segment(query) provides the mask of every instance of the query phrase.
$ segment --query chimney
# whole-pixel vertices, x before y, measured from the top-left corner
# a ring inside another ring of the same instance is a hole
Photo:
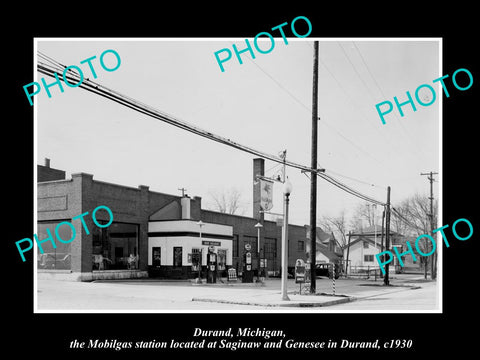
[[[44,166],[49,168],[50,166],[50,160],[49,158],[45,158],[44,160],[45,164]]]
[[[181,198],[181,219],[191,219],[191,199],[187,196],[185,196]]]
[[[254,158],[253,161],[253,217],[259,221],[263,222],[264,218],[264,214],[260,212],[260,184],[257,178],[257,175],[264,176],[264,169],[265,163],[264,159],[260,158]]]

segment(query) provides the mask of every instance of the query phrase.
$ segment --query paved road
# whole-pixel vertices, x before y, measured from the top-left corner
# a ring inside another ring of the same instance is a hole
[[[211,310],[222,312],[237,311],[272,311],[272,308],[257,306],[219,303],[192,302],[192,298],[241,298],[247,295],[251,296],[269,294],[274,297],[280,296],[280,279],[269,279],[263,287],[239,284],[234,286],[210,285],[193,286],[189,282],[173,281],[154,281],[148,280],[83,282],[75,282],[44,280],[39,280],[37,286],[37,303],[39,311],[98,311],[103,312],[134,311],[163,311],[167,312],[184,311],[199,312]],[[337,295],[347,295],[357,297],[356,302],[317,309],[302,308],[302,311],[318,311],[391,310],[427,310],[436,308],[436,282],[418,282],[421,277],[415,276],[401,275],[391,281],[394,285],[417,284],[423,288],[414,290],[404,286],[382,287],[382,281],[340,279],[335,282]],[[317,292],[332,294],[332,281],[327,278],[317,279]],[[298,292],[300,286],[290,279],[288,284],[289,293]]]

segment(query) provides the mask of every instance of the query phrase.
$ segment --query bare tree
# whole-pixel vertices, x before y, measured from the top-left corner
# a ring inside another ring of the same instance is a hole
[[[362,230],[365,223],[367,227],[371,227],[379,224],[379,220],[382,221],[377,212],[374,205],[367,202],[365,202],[360,204],[355,208],[354,213],[350,221],[350,227],[356,230]]]
[[[346,226],[347,228],[346,221],[345,210],[342,210],[338,216],[324,216],[318,220],[319,225],[321,226],[324,231],[337,234],[336,238],[340,239],[339,243],[341,247],[345,246],[347,241],[346,238],[347,233]]]
[[[245,209],[242,204],[240,190],[233,188],[227,191],[221,191],[209,192],[209,195],[212,201],[210,204],[207,204],[207,207],[214,211],[218,211],[224,213],[242,215],[245,213]]]
[[[398,206],[394,206],[394,210],[392,213],[392,222],[405,229],[404,233],[417,236],[424,234],[428,234],[431,232],[430,215],[430,201],[429,197],[425,195],[415,194],[416,195],[403,200]],[[436,228],[438,209],[438,203],[436,198],[433,204],[433,228]]]

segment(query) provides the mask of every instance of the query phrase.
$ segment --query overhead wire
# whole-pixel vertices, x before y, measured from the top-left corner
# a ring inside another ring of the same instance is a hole
[[[309,107],[300,100],[290,91],[265,70],[257,63],[247,58],[262,72],[274,82],[283,90],[294,100],[304,108],[311,115],[311,108]],[[327,121],[322,119],[322,123],[326,125],[331,131],[335,132],[338,136],[342,138],[348,143],[354,147],[361,152],[370,157],[378,163],[381,164],[379,160],[372,155],[340,132]]]
[[[350,177],[328,169],[328,172],[338,176],[346,178],[350,180],[355,181],[359,183],[373,187],[381,188],[386,190],[386,187],[378,185],[361,180],[351,177]],[[326,171],[327,173],[327,170]]]
[[[401,219],[408,225],[416,229],[423,231],[418,225],[412,223],[402,215],[400,213],[396,208],[392,207],[391,206],[392,212],[392,214],[395,215]]]
[[[175,117],[136,100],[91,80],[82,78],[75,72],[64,72],[61,81],[71,80],[76,81],[77,86],[146,115],[162,121],[182,129],[228,146],[253,154],[280,164],[316,174],[325,180],[351,194],[373,203],[384,205],[383,203],[360,193],[326,174],[323,174],[324,169],[314,169],[285,159],[278,156],[265,153],[247,146],[242,145],[229,139],[212,133],[192,125]],[[58,68],[63,70],[67,67],[58,62],[50,60],[51,65],[41,62],[37,65],[38,71],[47,76],[54,77]]]
[[[363,55],[358,47],[354,41],[351,41],[353,45],[360,57],[371,78],[373,79],[375,85],[384,99],[386,99],[387,98],[372,73]],[[424,153],[422,148],[418,146],[417,142],[413,141],[411,136],[408,131],[405,127],[403,123],[398,117],[396,113],[394,113],[394,115],[397,120],[397,122],[407,137],[409,142],[413,144],[413,146],[417,148],[418,152],[420,152],[425,158],[425,153]],[[371,97],[375,100],[374,96]],[[416,160],[419,157],[415,157]],[[346,55],[345,51],[344,52]],[[358,76],[358,71],[357,74]]]
[[[186,122],[151,107],[138,101],[90,80],[85,79],[80,83],[81,78],[74,73],[72,74],[67,73],[63,76],[68,80],[77,81],[78,86],[128,107],[142,113],[153,117],[180,128],[196,134],[238,149],[270,160],[279,163],[305,171],[313,172],[322,171],[322,169],[315,169],[281,158],[277,156],[265,153],[247,146],[242,145],[227,138],[214,134],[210,132],[194,126]],[[48,76],[55,77],[55,68],[51,68],[45,64],[38,64],[38,71]]]

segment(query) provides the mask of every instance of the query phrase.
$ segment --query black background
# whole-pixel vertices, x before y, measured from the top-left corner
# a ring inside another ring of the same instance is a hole
[[[294,9],[293,4],[275,5],[261,12],[258,6],[244,3],[201,4],[193,7],[184,2],[179,11],[165,4],[111,3],[101,11],[97,4],[64,3],[58,6],[50,2],[18,9],[7,14],[2,24],[4,49],[2,56],[4,81],[2,91],[3,116],[2,159],[4,199],[3,204],[4,232],[3,247],[3,302],[5,318],[2,342],[4,349],[33,350],[36,357],[59,358],[78,352],[69,349],[70,340],[87,341],[92,338],[129,341],[182,339],[191,340],[195,325],[210,329],[245,327],[285,330],[288,338],[306,341],[339,341],[343,338],[355,341],[387,340],[401,338],[414,339],[413,349],[376,353],[382,356],[422,354],[441,354],[453,349],[457,354],[474,349],[477,277],[475,270],[478,247],[478,215],[474,210],[478,196],[477,154],[475,150],[477,114],[475,108],[478,97],[478,62],[473,59],[477,51],[475,31],[474,7],[452,4],[449,8],[404,2],[394,5],[368,5],[360,2],[353,6],[344,2],[329,7],[319,2]],[[443,224],[451,224],[459,218],[468,218],[474,226],[474,236],[465,242],[452,240],[448,249],[444,248],[443,271],[443,314],[134,314],[33,314],[33,256],[27,256],[27,261],[22,264],[14,242],[33,235],[33,111],[25,97],[22,86],[33,81],[33,37],[233,37],[251,38],[260,32],[299,16],[308,16],[314,28],[310,37],[443,37],[443,74],[451,74],[459,68],[467,68],[473,74],[474,84],[469,90],[461,92],[453,88],[450,79],[445,80],[452,96],[443,100]],[[134,352],[88,352],[88,356],[161,356],[168,351],[138,351]],[[315,356],[345,356],[353,352],[337,350],[314,351]],[[215,350],[219,356],[231,356],[232,352]],[[196,350],[192,355],[198,358],[206,351]],[[282,350],[287,356],[294,351]]]

